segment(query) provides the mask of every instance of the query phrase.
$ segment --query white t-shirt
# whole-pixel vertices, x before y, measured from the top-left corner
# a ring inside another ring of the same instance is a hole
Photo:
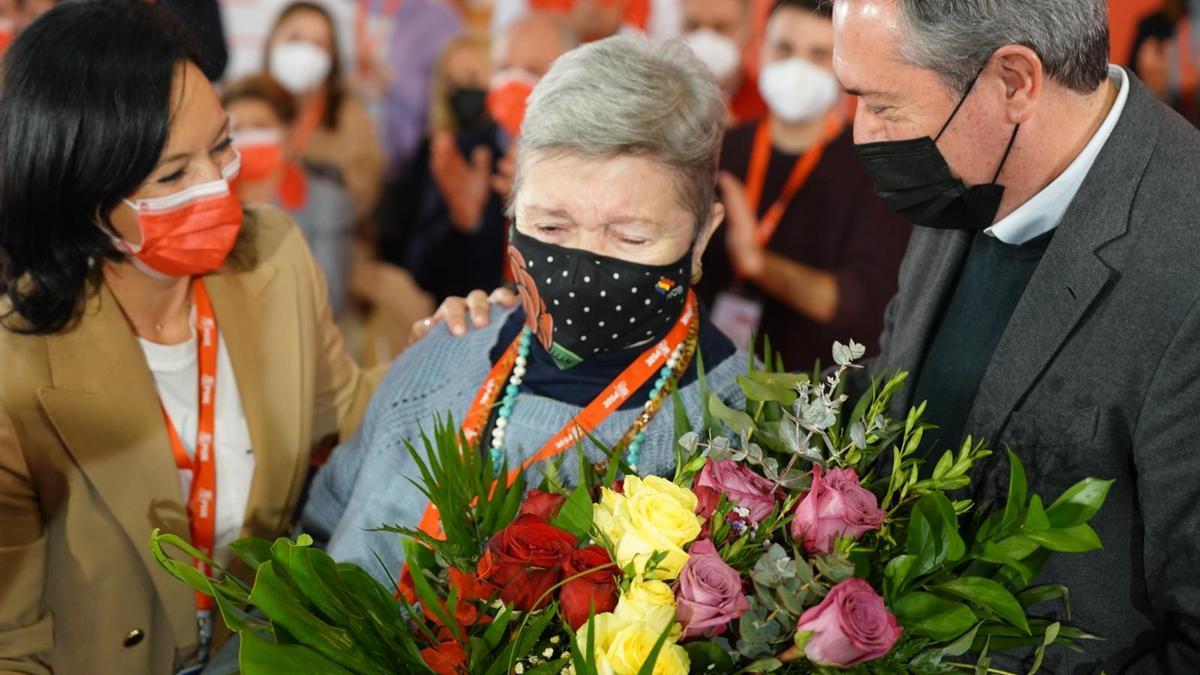
[[[244,520],[255,463],[252,445],[236,380],[223,337],[219,335],[216,384],[215,456],[216,462],[216,527],[213,560],[224,567],[233,559],[228,545],[239,538]],[[189,455],[194,456],[194,447],[198,431],[198,365],[197,342],[194,332],[191,341],[175,345],[161,345],[143,339],[139,341],[155,380],[160,398]],[[180,470],[181,489],[185,505],[190,491],[191,471]],[[170,453],[169,446],[162,451]]]

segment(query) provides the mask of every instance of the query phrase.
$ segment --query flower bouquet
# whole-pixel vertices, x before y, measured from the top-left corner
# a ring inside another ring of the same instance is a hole
[[[1080,650],[1090,634],[1061,622],[1038,618],[1039,605],[1068,602],[1067,588],[1033,583],[1050,554],[1095,551],[1101,543],[1089,524],[1106,498],[1111,482],[1086,478],[1049,503],[1028,493],[1022,462],[1011,452],[1007,504],[984,514],[959,494],[971,485],[970,469],[991,453],[983,441],[969,439],[928,466],[922,461],[923,404],[900,420],[889,417],[889,403],[906,379],[903,373],[881,380],[848,409],[842,379],[864,352],[854,342],[834,345],[835,372],[825,378],[752,367],[740,381],[747,403],[740,411],[709,395],[701,429],[692,429],[676,398],[676,468],[673,477],[638,476],[610,452],[605,463],[580,462],[579,475],[568,482],[554,462],[545,467],[543,485],[527,492],[522,475],[505,485],[507,470],[464,441],[451,420],[440,424],[411,451],[422,473],[416,484],[443,516],[440,538],[403,526],[381,526],[382,536],[405,536],[406,564],[378,559],[380,575],[399,582],[387,587],[357,566],[336,562],[312,545],[312,538],[238,541],[234,552],[256,571],[252,587],[226,574],[211,578],[165,552],[165,544],[202,555],[178,537],[155,533],[150,543],[161,565],[194,588],[214,597],[227,627],[241,635],[240,662],[243,673],[574,673],[582,675],[731,672],[986,673],[997,651],[1026,649],[1036,671],[1048,647]]]

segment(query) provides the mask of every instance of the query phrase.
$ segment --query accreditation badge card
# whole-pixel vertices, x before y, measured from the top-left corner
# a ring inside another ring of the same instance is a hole
[[[754,335],[758,334],[761,323],[763,310],[762,303],[739,294],[727,291],[717,294],[711,314],[712,322],[729,337],[739,349],[750,351],[751,341]]]

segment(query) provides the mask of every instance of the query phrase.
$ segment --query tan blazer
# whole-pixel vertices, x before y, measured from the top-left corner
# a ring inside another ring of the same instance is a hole
[[[168,674],[194,660],[198,639],[193,593],[157,566],[146,544],[154,527],[188,538],[184,502],[153,380],[138,343],[109,289],[104,287],[87,299],[83,319],[72,329],[53,336],[23,336],[0,329],[0,673],[117,674]],[[365,375],[347,356],[329,310],[324,282],[297,227],[280,210],[248,210],[245,245],[259,262],[240,272],[230,265],[205,279],[233,365],[256,457],[243,534],[272,538],[286,532],[301,492],[314,442],[339,429],[346,438],[357,425],[380,373]]]

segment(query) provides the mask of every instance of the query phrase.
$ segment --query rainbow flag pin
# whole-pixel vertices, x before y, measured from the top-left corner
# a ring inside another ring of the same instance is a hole
[[[660,294],[665,295],[669,293],[676,285],[675,281],[662,276],[656,285],[656,288]]]

